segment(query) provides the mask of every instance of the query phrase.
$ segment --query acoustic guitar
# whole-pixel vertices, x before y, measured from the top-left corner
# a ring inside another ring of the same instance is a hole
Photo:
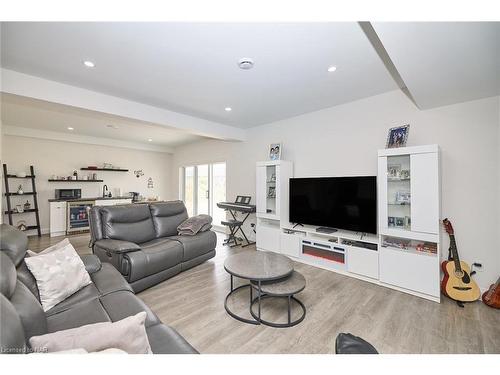
[[[452,299],[459,302],[471,302],[479,299],[481,295],[480,289],[472,278],[471,278],[469,265],[465,261],[460,261],[454,235],[454,230],[451,223],[448,219],[444,219],[443,223],[450,238],[450,249],[452,256],[452,260],[442,262],[442,268],[444,275],[441,285],[442,293]]]
[[[494,308],[500,309],[500,277],[499,277],[495,284],[492,284],[487,292],[484,293],[482,297],[483,302],[487,305]]]

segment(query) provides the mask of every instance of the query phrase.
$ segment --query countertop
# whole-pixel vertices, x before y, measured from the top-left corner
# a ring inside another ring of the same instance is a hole
[[[106,200],[127,199],[132,199],[132,197],[130,196],[115,196],[111,197],[87,197],[75,199],[56,199],[56,198],[47,200],[50,202],[74,202],[85,201]]]

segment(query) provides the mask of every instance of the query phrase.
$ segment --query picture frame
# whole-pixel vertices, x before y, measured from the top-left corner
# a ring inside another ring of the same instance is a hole
[[[268,191],[268,198],[275,198],[276,196],[276,188],[273,186],[269,186]]]
[[[394,148],[405,147],[407,142],[408,137],[410,128],[410,124],[404,124],[406,125],[390,128],[387,137],[386,148]]]
[[[399,191],[396,193],[396,197],[395,202],[402,205],[410,204],[411,200],[411,193],[406,191]]]
[[[281,143],[274,143],[270,145],[269,152],[269,159],[274,161],[275,160],[281,160],[281,157],[282,147]]]
[[[388,227],[395,227],[395,219],[397,218],[390,216],[388,218]]]
[[[405,223],[405,221],[404,217],[396,217],[395,220],[395,227],[399,228],[403,228]]]

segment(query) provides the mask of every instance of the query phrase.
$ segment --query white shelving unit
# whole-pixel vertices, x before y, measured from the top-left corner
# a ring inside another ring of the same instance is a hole
[[[293,176],[291,162],[265,162],[257,164],[257,250],[277,252],[291,257],[296,261],[357,278],[434,301],[440,302],[440,194],[439,149],[436,145],[380,150],[378,154],[378,219],[379,233],[375,235],[339,230],[333,233],[318,233],[313,226],[300,226],[293,228],[288,219],[288,180]],[[267,198],[269,176],[276,175],[276,197],[274,202]]]
[[[439,149],[437,145],[420,146],[382,150],[378,151],[378,203],[380,246],[379,259],[380,282],[397,287],[432,300],[440,301],[440,192]]]
[[[288,161],[279,160],[277,161],[270,161],[258,162],[256,166],[256,206],[257,228],[256,227],[257,248],[261,250],[276,251],[280,246],[280,238],[281,218],[288,218],[289,180],[293,175],[293,164]]]

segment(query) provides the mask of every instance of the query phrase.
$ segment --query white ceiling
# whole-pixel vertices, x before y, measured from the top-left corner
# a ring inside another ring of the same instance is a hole
[[[372,24],[377,34],[418,106],[422,109],[426,109],[461,102],[499,95],[500,91],[500,22],[431,22],[393,23],[376,23]]]
[[[68,106],[7,94],[2,94],[0,103],[1,107],[1,117],[4,126],[34,129],[42,131],[65,133],[69,137],[76,135],[88,136],[130,142],[134,144],[143,144],[145,149],[150,148],[156,150],[167,149],[199,140],[204,138],[190,134],[188,132],[153,124]],[[71,126],[75,130],[67,130]],[[151,143],[147,139],[152,139]],[[108,127],[108,125],[117,127]]]
[[[31,23],[2,23],[2,66],[8,69],[105,93],[242,128],[258,125],[397,89],[396,85],[357,23],[290,23],[284,24],[236,23]],[[236,66],[240,57],[252,57],[256,63],[254,69],[245,72]],[[82,60],[91,60],[97,65],[90,70],[82,65]],[[335,73],[328,73],[327,69],[331,64],[339,67]],[[233,107],[231,112],[223,111],[226,106]]]

